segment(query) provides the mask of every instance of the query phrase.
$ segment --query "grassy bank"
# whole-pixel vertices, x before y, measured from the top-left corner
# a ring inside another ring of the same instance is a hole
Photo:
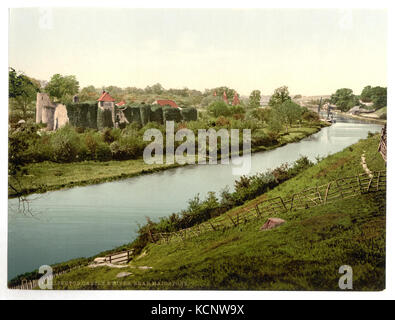
[[[385,194],[373,193],[334,202],[327,205],[277,215],[287,221],[284,225],[269,231],[258,231],[268,216],[224,231],[210,232],[185,241],[159,245],[155,244],[148,245],[140,256],[136,257],[122,270],[105,267],[93,268],[84,267],[74,270],[55,279],[54,284],[56,289],[211,289],[294,290],[339,290],[339,266],[350,265],[353,269],[353,290],[382,290],[385,285]],[[287,196],[302,189],[323,184],[338,178],[356,175],[364,172],[361,165],[361,154],[365,152],[367,164],[370,170],[385,170],[385,164],[377,150],[379,136],[375,135],[324,159],[314,166],[259,197],[224,214],[230,214],[242,209],[260,200],[277,196]],[[120,271],[133,273],[126,278],[116,278]],[[138,269],[139,266],[149,266],[153,269]]]
[[[171,165],[161,164],[150,165],[145,163],[141,157],[140,159],[119,161],[110,161],[104,162],[94,161],[90,161],[67,163],[57,163],[48,161],[28,164],[26,167],[28,174],[17,176],[17,180],[18,190],[21,195],[26,195],[34,193],[43,193],[48,191],[106,182],[137,176],[143,174],[151,173],[177,167],[181,165],[175,164]],[[304,138],[319,131],[323,125],[313,125],[309,127],[291,128],[288,133],[282,133],[277,144],[269,147],[263,145],[254,147],[253,152],[265,151],[282,146],[288,143],[299,141]],[[9,197],[12,198],[18,195],[14,190],[9,189]],[[15,184],[11,177],[11,183]]]

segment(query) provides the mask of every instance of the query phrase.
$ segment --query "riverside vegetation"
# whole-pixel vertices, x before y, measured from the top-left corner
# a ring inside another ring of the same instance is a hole
[[[219,200],[211,192],[203,202],[197,198],[191,200],[188,209],[157,222],[150,221],[140,228],[140,236],[132,243],[113,250],[117,251],[134,248],[136,255],[125,270],[133,274],[124,280],[115,278],[119,270],[106,267],[93,268],[81,267],[55,278],[53,288],[60,289],[249,289],[290,290],[338,290],[339,266],[346,264],[353,268],[355,290],[383,290],[385,283],[385,194],[375,193],[331,203],[323,206],[278,215],[287,221],[282,227],[260,233],[259,229],[268,216],[222,231],[209,232],[184,241],[159,245],[148,241],[148,230],[173,230],[186,224],[195,224],[221,214],[232,215],[265,199],[281,196],[288,196],[301,189],[323,184],[341,177],[357,175],[364,172],[360,162],[362,153],[366,153],[366,161],[371,171],[385,170],[385,164],[377,150],[379,135],[372,135],[367,139],[363,140],[335,154],[319,160],[315,166],[303,158],[290,168],[279,168],[270,173],[240,179],[236,184],[235,193],[224,191]],[[94,259],[81,258],[54,266],[59,269],[77,265],[85,265]],[[153,269],[141,270],[137,266],[149,266]]]
[[[154,122],[150,122],[143,126],[136,123],[129,124],[124,128],[107,128],[100,130],[81,128],[68,125],[53,132],[40,131],[41,126],[30,122],[21,124],[11,124],[9,131],[9,196],[13,197],[79,185],[91,184],[123,178],[170,168],[178,165],[155,164],[151,165],[144,163],[142,158],[143,150],[151,142],[143,141],[143,134],[147,129],[156,128],[165,136],[165,125]],[[290,142],[297,141],[316,132],[325,124],[319,121],[317,114],[295,104],[288,107],[294,114],[281,117],[273,109],[245,109],[240,106],[228,106],[219,100],[209,106],[208,111],[200,111],[198,121],[180,122],[176,124],[176,130],[184,128],[192,130],[196,136],[199,129],[251,129],[252,138],[251,145],[253,152],[268,150]],[[175,147],[182,143],[176,142]],[[220,153],[220,143],[217,149]]]

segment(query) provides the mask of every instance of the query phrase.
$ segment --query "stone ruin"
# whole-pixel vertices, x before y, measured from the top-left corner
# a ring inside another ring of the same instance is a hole
[[[36,123],[42,123],[47,124],[47,130],[50,131],[55,130],[63,126],[69,122],[69,119],[67,115],[67,109],[65,105],[60,103],[55,103],[51,101],[47,93],[37,93],[36,104]]]

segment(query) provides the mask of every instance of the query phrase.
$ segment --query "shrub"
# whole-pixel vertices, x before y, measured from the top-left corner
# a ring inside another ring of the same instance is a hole
[[[69,162],[74,161],[78,159],[78,155],[83,148],[81,144],[80,138],[77,132],[70,126],[66,125],[55,132],[51,137],[51,143],[53,152],[52,156],[52,160],[56,162]]]
[[[222,116],[221,115],[218,119],[217,117],[216,124],[214,124],[218,127],[224,127],[229,126],[230,122],[228,119]]]
[[[103,132],[102,133],[102,137],[103,141],[109,144],[115,141],[115,137],[114,137],[112,129],[108,128],[104,128]]]
[[[231,112],[227,104],[223,101],[215,101],[209,105],[208,110],[214,117],[224,116],[228,116],[231,115]]]
[[[241,107],[243,106],[237,105],[235,106],[233,106],[229,107],[229,111],[231,115],[241,114],[245,114],[246,112],[245,108]]]

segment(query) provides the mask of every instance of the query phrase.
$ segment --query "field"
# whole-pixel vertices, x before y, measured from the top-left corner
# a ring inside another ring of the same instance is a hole
[[[374,193],[330,203],[326,205],[278,215],[287,221],[280,227],[266,231],[259,231],[268,216],[222,231],[211,232],[180,242],[173,241],[168,244],[150,244],[123,269],[104,267],[91,268],[83,267],[55,278],[54,285],[56,289],[166,289],[281,290],[338,290],[339,266],[348,265],[353,268],[353,290],[384,290],[385,283],[385,193]],[[322,160],[317,164],[265,194],[251,201],[255,202],[280,195],[286,196],[305,188],[323,184],[341,177],[357,175],[364,172],[361,165],[361,154],[365,152],[367,165],[371,171],[385,170],[385,164],[377,150],[379,137],[376,135],[360,142]],[[130,276],[123,278],[116,277],[119,272],[131,272]],[[234,212],[252,204],[250,202],[231,210]]]

